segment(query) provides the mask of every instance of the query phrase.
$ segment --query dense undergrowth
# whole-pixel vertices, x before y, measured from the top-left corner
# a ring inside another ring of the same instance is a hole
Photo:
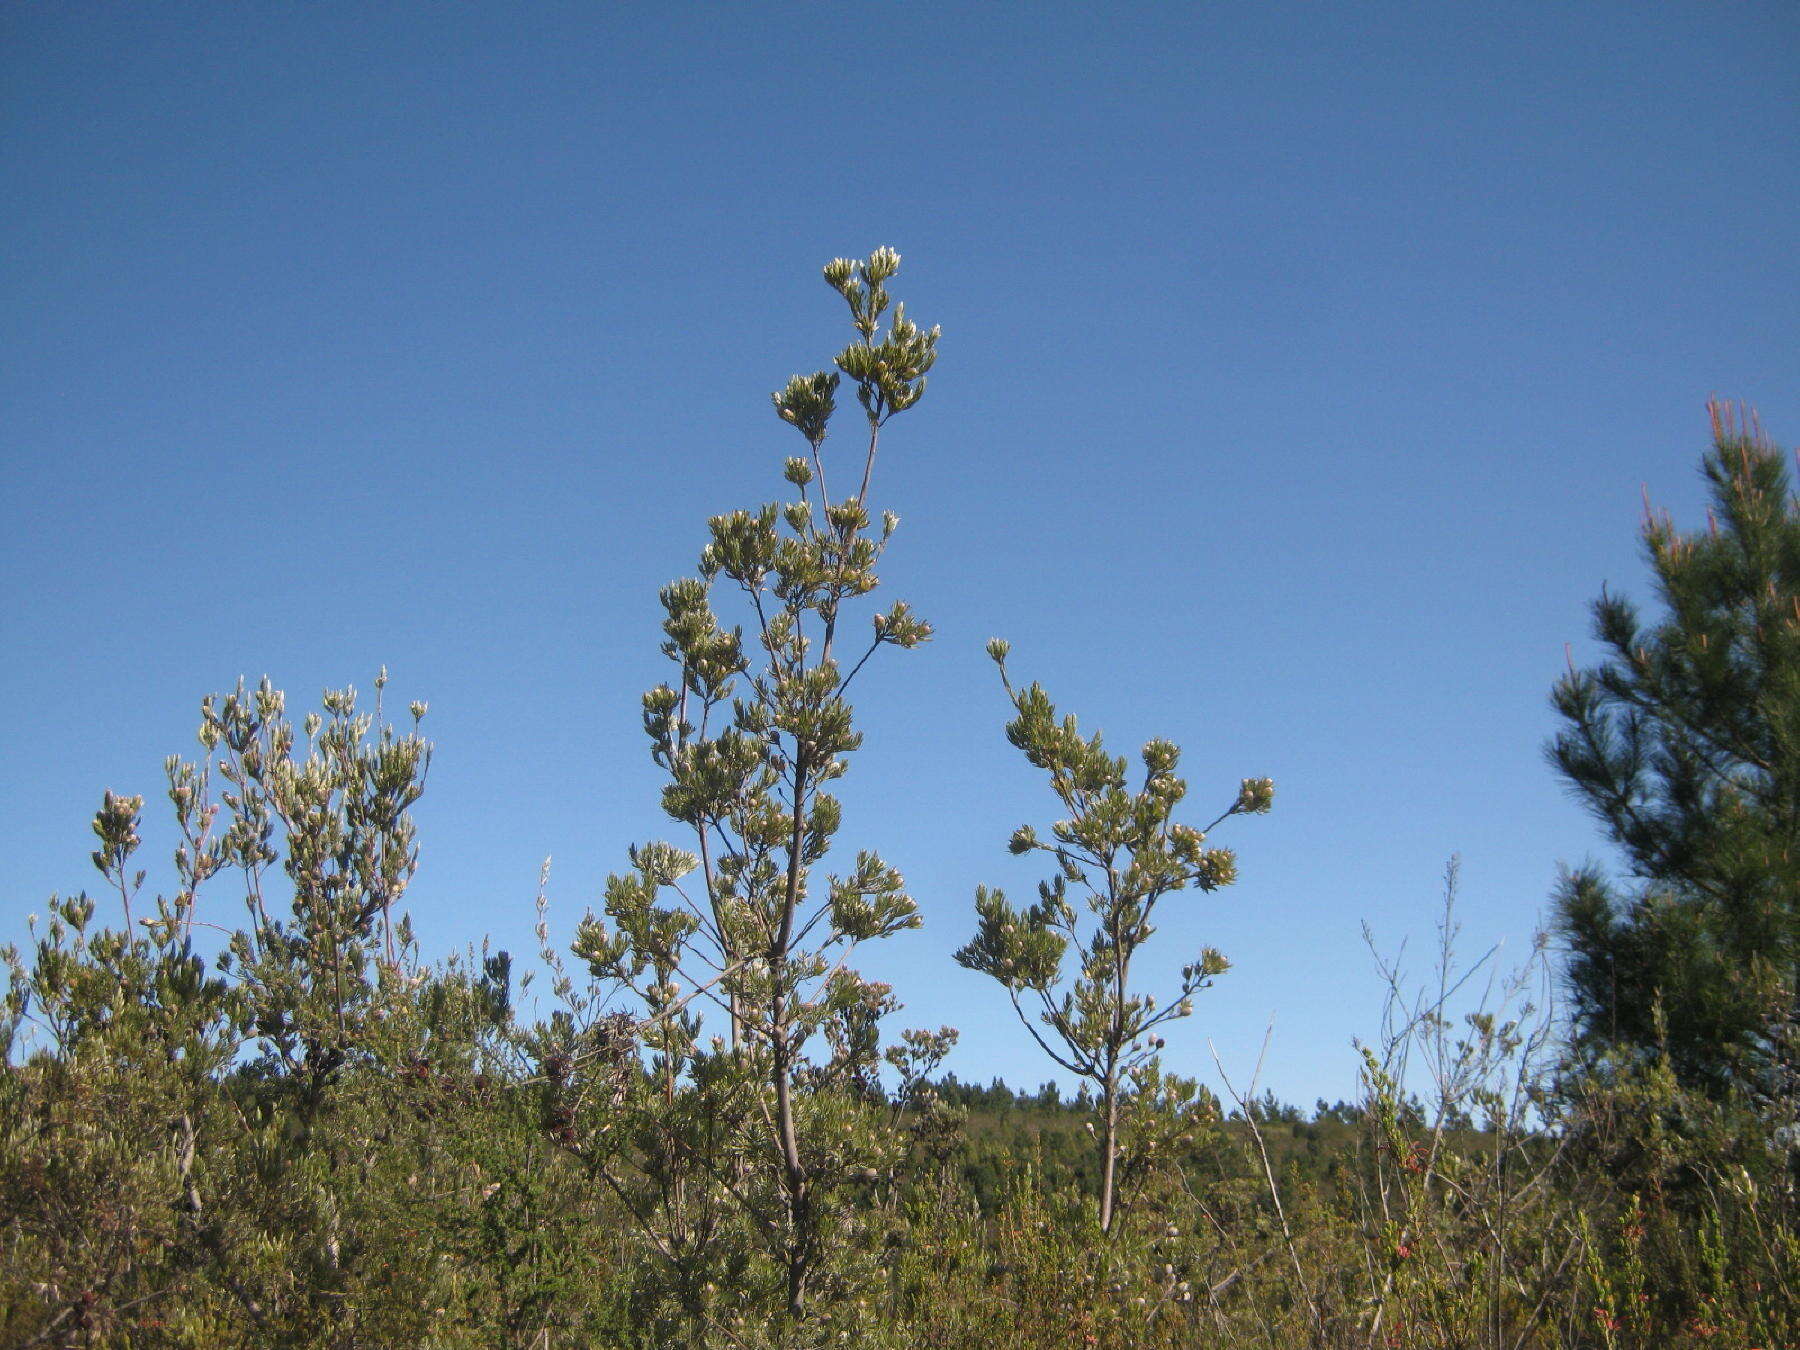
[[[733,1169],[699,1158],[708,1118],[725,1112],[701,1087],[660,1083],[628,1027],[517,1020],[508,963],[498,956],[423,966],[405,944],[364,964],[356,1033],[322,1076],[274,1047],[282,1031],[244,967],[208,972],[180,924],[101,928],[86,901],[64,901],[13,975],[13,1045],[0,1090],[0,1344],[11,1346],[616,1346],[721,1345],[1012,1346],[1775,1347],[1800,1343],[1793,1124],[1772,1101],[1707,1099],[1682,1090],[1657,1062],[1572,1069],[1552,1059],[1539,1016],[1492,1006],[1451,1021],[1439,991],[1396,997],[1364,1052],[1363,1097],[1303,1114],[1268,1097],[1221,1101],[1176,1079],[1145,1096],[1123,1130],[1120,1222],[1100,1233],[1090,1101],[938,1081],[804,1102],[806,1147],[826,1152],[847,1134],[886,1142],[880,1159],[837,1191],[817,1300],[803,1321],[783,1316],[783,1273],[729,1197]]]

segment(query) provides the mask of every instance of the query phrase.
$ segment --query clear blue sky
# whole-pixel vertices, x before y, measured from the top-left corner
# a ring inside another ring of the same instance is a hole
[[[1003,850],[1013,826],[1053,815],[1047,792],[1001,737],[1005,706],[981,643],[1010,636],[1016,668],[1127,750],[1156,734],[1181,742],[1196,803],[1228,800],[1241,775],[1275,777],[1277,811],[1219,834],[1240,848],[1241,884],[1180,903],[1158,939],[1170,966],[1211,942],[1237,963],[1172,1038],[1170,1065],[1199,1072],[1208,1035],[1241,1073],[1275,1017],[1265,1083],[1302,1102],[1353,1090],[1352,1035],[1374,1032],[1380,997],[1358,930],[1429,939],[1444,859],[1462,853],[1468,939],[1524,952],[1557,870],[1603,846],[1542,762],[1547,692],[1603,581],[1640,594],[1639,488],[1693,524],[1710,392],[1753,401],[1778,441],[1800,442],[1800,8],[1777,3],[734,6],[11,3],[0,10],[1,559],[0,938],[18,939],[48,893],[91,885],[87,823],[106,786],[152,797],[150,851],[173,847],[159,797],[163,756],[191,750],[199,696],[267,671],[298,706],[388,664],[399,699],[428,698],[437,750],[411,907],[431,952],[479,939],[529,949],[538,864],[553,854],[553,922],[566,933],[634,841],[663,835],[636,699],[661,677],[656,588],[691,569],[709,514],[771,498],[795,439],[769,412],[767,390],[828,360],[847,334],[818,265],[887,242],[906,255],[897,293],[945,338],[926,401],[891,426],[876,495],[905,518],[884,575],[940,632],[858,682],[867,743],[846,783],[845,849],[876,846],[907,873],[928,924],[867,961],[907,1001],[906,1024],[960,1025],[959,1074],[1034,1083],[1048,1076],[993,985],[953,965],[977,880],[1028,892],[1033,873]]]

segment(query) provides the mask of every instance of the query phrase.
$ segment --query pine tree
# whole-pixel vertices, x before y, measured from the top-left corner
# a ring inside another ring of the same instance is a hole
[[[1604,591],[1593,607],[1595,633],[1608,651],[1602,663],[1559,680],[1551,700],[1567,724],[1547,749],[1551,760],[1623,853],[1630,880],[1620,885],[1591,863],[1563,877],[1556,899],[1578,1040],[1591,1051],[1664,1052],[1683,1081],[1712,1090],[1756,1085],[1775,1073],[1794,1018],[1800,945],[1800,507],[1791,493],[1785,454],[1766,438],[1753,416],[1712,403],[1713,445],[1702,464],[1712,499],[1706,529],[1684,533],[1646,504],[1642,535],[1664,614],[1648,624],[1625,598]]]

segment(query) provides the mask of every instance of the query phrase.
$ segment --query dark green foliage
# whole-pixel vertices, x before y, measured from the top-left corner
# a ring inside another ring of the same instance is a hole
[[[1568,874],[1557,895],[1559,921],[1570,952],[1567,972],[1577,1027],[1589,1048],[1666,1053],[1680,1080],[1716,1091],[1756,1084],[1781,1071],[1774,1051],[1795,1012],[1800,948],[1800,514],[1790,493],[1786,455],[1727,407],[1712,406],[1714,442],[1702,465],[1713,499],[1707,529],[1679,533],[1668,517],[1646,513],[1643,537],[1663,613],[1647,623],[1628,600],[1606,593],[1594,605],[1595,632],[1609,653],[1595,668],[1571,672],[1554,688],[1553,703],[1567,724],[1550,747],[1550,758],[1624,854],[1631,882],[1621,887],[1592,865]]]

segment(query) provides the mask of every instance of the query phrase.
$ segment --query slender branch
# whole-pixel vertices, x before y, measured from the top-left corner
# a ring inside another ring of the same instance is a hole
[[[847,693],[849,686],[873,654],[882,644],[882,638],[878,635],[868,649],[856,663],[848,675],[840,683],[838,691],[840,697]]]
[[[1037,1030],[1030,1017],[1025,1014],[1020,1005],[1016,989],[1010,986],[1006,986],[1009,996],[1022,1024],[1049,1057],[1066,1070],[1081,1077],[1093,1077],[1091,1069],[1081,1067],[1065,1058],[1048,1044]]]
[[[1308,1283],[1272,1168],[1265,1141],[1253,1107],[1234,1087],[1210,1038],[1208,1046],[1221,1081],[1242,1112],[1255,1145],[1270,1197],[1279,1222],[1296,1281],[1312,1315],[1315,1339],[1322,1344],[1324,1337],[1324,1321],[1315,1297]],[[1249,1090],[1254,1093],[1273,1030],[1272,1022],[1266,1031]]]
[[[872,421],[870,436],[861,483],[855,502],[860,507],[865,505],[876,455],[879,435],[879,424]]]

